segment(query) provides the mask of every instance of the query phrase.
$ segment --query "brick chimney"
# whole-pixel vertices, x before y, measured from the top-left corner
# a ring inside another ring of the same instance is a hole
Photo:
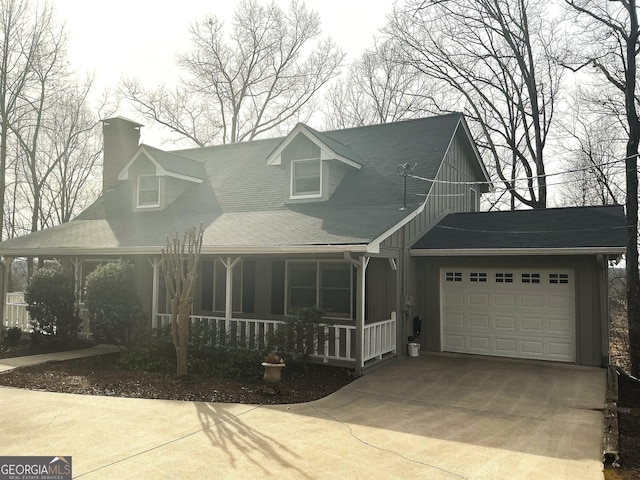
[[[131,158],[138,148],[140,136],[140,129],[143,125],[123,117],[115,117],[103,120],[103,136],[104,142],[103,165],[103,193],[114,188],[117,183],[117,176],[120,171]]]

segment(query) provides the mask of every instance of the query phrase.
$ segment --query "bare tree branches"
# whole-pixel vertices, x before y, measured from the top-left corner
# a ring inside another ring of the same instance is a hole
[[[481,0],[469,3],[409,0],[404,8],[394,10],[387,33],[397,39],[402,53],[397,59],[438,82],[451,96],[446,109],[463,111],[472,121],[480,137],[479,143],[497,178],[513,196],[512,207],[518,202],[536,208],[547,207],[546,167],[544,151],[554,117],[562,70],[552,59],[557,34],[552,23],[543,21],[546,5],[539,1]],[[519,175],[528,178],[524,183],[514,181]]]
[[[391,122],[422,115],[435,109],[434,103],[435,91],[428,79],[421,75],[408,65],[397,62],[398,52],[392,38],[385,41],[377,42],[373,48],[365,52],[360,59],[352,63],[344,81],[334,83],[325,98],[326,108],[325,114],[327,127],[336,129]]]
[[[625,119],[628,127],[625,161],[626,165],[626,216],[628,228],[626,260],[627,302],[627,310],[629,325],[630,354],[633,374],[640,375],[640,274],[638,268],[638,186],[637,159],[640,142],[640,119],[638,115],[636,94],[637,72],[637,61],[640,32],[636,0],[624,0],[616,2],[589,2],[585,0],[564,0],[569,12],[573,13],[575,22],[581,27],[581,37],[579,41],[582,47],[574,53],[575,63],[583,64],[591,62],[608,83],[616,88],[624,100]]]
[[[223,22],[213,15],[193,24],[190,30],[194,50],[181,56],[178,63],[186,71],[178,88],[173,92],[162,86],[155,91],[144,90],[136,80],[124,80],[120,92],[144,116],[169,128],[200,146],[215,143],[232,143],[251,139],[299,120],[306,121],[315,109],[314,99],[322,87],[336,75],[344,56],[331,40],[320,40],[311,48],[320,33],[320,19],[316,13],[307,11],[301,0],[293,0],[286,12],[273,3],[264,7],[255,0],[242,0],[237,4],[230,32],[226,30]]]

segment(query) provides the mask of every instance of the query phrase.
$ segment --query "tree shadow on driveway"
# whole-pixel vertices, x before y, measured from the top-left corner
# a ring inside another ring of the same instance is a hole
[[[225,404],[196,402],[194,404],[202,430],[207,436],[215,449],[225,455],[228,467],[237,468],[243,468],[242,464],[249,462],[258,467],[266,474],[278,473],[270,470],[269,465],[279,465],[279,472],[283,468],[297,472],[298,477],[311,478],[287,459],[296,459],[300,457],[273,437],[253,428],[243,421],[241,417],[246,414],[262,407],[258,405],[247,405],[248,408],[240,413],[231,413]]]

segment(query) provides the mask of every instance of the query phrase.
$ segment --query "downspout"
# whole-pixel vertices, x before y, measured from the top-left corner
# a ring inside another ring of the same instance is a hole
[[[152,273],[152,292],[151,327],[153,330],[155,324],[158,320],[158,311],[159,289],[159,268],[161,263],[161,259],[157,257],[150,258],[152,259],[147,259],[151,265],[153,270]],[[160,326],[160,322],[158,322],[158,326]]]
[[[603,254],[597,254],[597,262],[599,273],[600,311],[601,346],[601,366],[608,366],[610,363],[609,341],[610,333],[610,329],[609,286],[609,280],[608,263]]]

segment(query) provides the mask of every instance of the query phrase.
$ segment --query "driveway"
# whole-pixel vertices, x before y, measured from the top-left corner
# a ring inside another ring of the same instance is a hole
[[[74,478],[91,479],[201,478],[230,479],[278,478],[283,479],[503,479],[602,479],[602,424],[606,377],[603,369],[551,363],[448,354],[429,354],[395,361],[359,379],[329,397],[313,403],[287,406],[260,406],[81,396],[0,388],[0,455],[72,455]]]

